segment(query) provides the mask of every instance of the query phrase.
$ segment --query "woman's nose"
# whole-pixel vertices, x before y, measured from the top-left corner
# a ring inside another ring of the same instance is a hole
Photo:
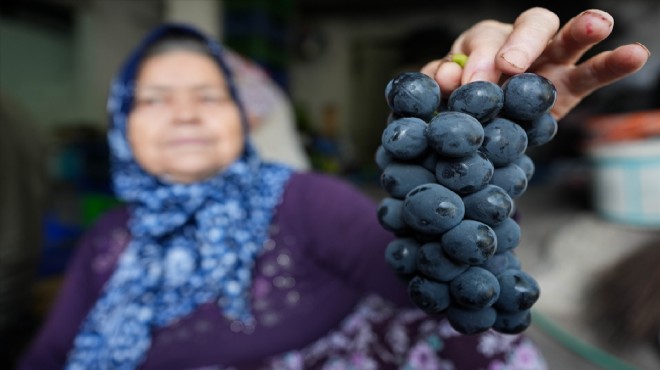
[[[174,104],[173,111],[173,116],[175,123],[183,123],[181,124],[190,123],[197,123],[200,121],[199,108],[197,104],[193,99],[185,98],[181,98],[176,100]]]

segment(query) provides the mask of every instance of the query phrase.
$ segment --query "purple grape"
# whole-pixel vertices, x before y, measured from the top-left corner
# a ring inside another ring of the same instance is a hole
[[[526,173],[519,167],[512,163],[502,167],[496,168],[490,181],[491,184],[498,186],[505,190],[510,197],[514,199],[519,197],[526,191],[528,184]]]
[[[512,162],[518,166],[525,172],[528,182],[531,181],[535,171],[535,166],[533,161],[528,155],[524,154],[522,155]]]
[[[435,169],[436,181],[459,194],[466,194],[474,192],[484,188],[490,181],[494,172],[494,166],[483,153],[478,151],[473,154],[466,157],[456,158],[441,157],[437,161]]]
[[[481,149],[496,167],[504,166],[512,162],[522,155],[527,148],[527,136],[525,130],[516,123],[504,118],[499,117],[494,119],[484,126],[484,140]]]
[[[428,145],[442,155],[450,157],[464,157],[472,154],[477,151],[482,144],[484,139],[484,129],[481,123],[475,118],[465,113],[448,111],[442,112],[433,117],[427,126],[426,134]]]
[[[495,324],[497,317],[497,311],[491,307],[487,307],[477,310],[467,309],[453,305],[450,305],[446,312],[448,321],[455,330],[463,334],[468,335],[476,334],[487,331],[489,329]]]
[[[455,226],[462,220],[465,214],[465,210],[463,202],[458,195],[440,184],[432,183],[420,185],[411,190],[405,197],[403,207],[403,217],[405,222],[415,230],[422,234],[431,235],[441,234]]]
[[[382,136],[382,145],[394,158],[402,160],[408,160],[413,159],[419,156],[427,150],[428,146],[425,133],[427,125],[423,120],[413,117],[404,117],[393,121],[384,130]]]
[[[394,157],[389,153],[387,151],[382,145],[379,145],[376,151],[375,156],[375,162],[380,170],[384,170],[388,165],[394,161],[395,161]]]
[[[505,253],[495,254],[484,262],[484,263],[478,266],[483,268],[487,270],[497,277],[498,275],[507,270],[511,267],[510,264],[510,258],[506,251]]]
[[[546,78],[533,73],[522,73],[510,77],[503,83],[502,88],[504,95],[504,104],[502,110],[503,114],[512,119],[517,120],[530,121],[549,111],[555,103],[556,97],[556,90],[553,84]]]
[[[414,238],[397,238],[390,242],[386,248],[385,255],[386,263],[396,272],[402,275],[411,274],[416,271],[416,264],[417,256],[420,245]]]
[[[390,108],[396,115],[404,117],[416,117],[425,120],[429,120],[433,115],[439,106],[441,99],[441,94],[439,86],[435,80],[425,74],[418,72],[404,72],[397,76],[388,83],[385,90],[386,100]]]
[[[531,310],[522,310],[524,311],[512,312],[497,312],[497,317],[492,326],[493,330],[505,334],[519,334],[526,330],[531,324]]]
[[[418,251],[417,260],[417,270],[422,274],[428,277],[441,282],[448,282],[450,281],[462,273],[470,267],[468,264],[459,262],[451,259],[444,253],[442,246],[439,242],[432,242],[423,244]]]
[[[439,282],[418,275],[413,277],[408,284],[408,293],[411,300],[417,307],[430,314],[437,314],[443,312],[449,306],[451,301],[447,284]]]
[[[492,228],[496,235],[497,239],[497,249],[496,254],[501,254],[506,252],[518,246],[521,238],[521,229],[518,223],[514,219],[509,217],[499,224],[492,227]]]
[[[495,117],[503,107],[504,101],[504,95],[500,86],[492,82],[486,81],[474,81],[461,86],[452,92],[448,99],[448,110],[465,113],[471,115],[481,122],[486,122]]]
[[[497,301],[500,293],[500,287],[497,277],[487,270],[477,266],[472,266],[452,280],[449,284],[450,293],[453,301],[464,308],[471,309],[479,309],[491,306]]]
[[[493,306],[499,311],[514,312],[524,310],[531,308],[538,299],[540,295],[540,290],[537,282],[527,273],[518,269],[510,269],[500,273],[497,277],[500,288],[500,294]]]
[[[379,222],[382,227],[397,234],[402,234],[406,232],[408,228],[403,219],[402,214],[403,201],[401,200],[390,197],[384,197],[379,204],[377,212]]]
[[[551,141],[555,136],[558,130],[558,123],[549,113],[545,113],[533,120],[528,122],[521,122],[520,125],[526,131],[528,138],[528,147],[534,147],[543,145]]]
[[[391,196],[402,200],[412,189],[420,185],[435,182],[435,175],[431,172],[420,166],[415,164],[393,162],[386,167],[381,174],[380,181],[383,188]]]
[[[506,220],[510,215],[513,208],[513,201],[509,195],[501,188],[495,185],[490,184],[482,189],[474,193],[469,194],[463,197],[466,218],[482,222],[492,227]]]
[[[519,270],[521,269],[521,264],[520,260],[515,253],[514,250],[510,250],[506,252],[504,252],[508,260],[508,269]]]
[[[446,255],[456,261],[468,264],[475,265],[481,264],[494,255],[497,247],[497,238],[495,232],[487,225],[477,221],[469,220],[465,219],[456,226],[444,233],[441,237],[441,244]]]
[[[436,164],[438,159],[438,155],[436,151],[430,150],[424,155],[419,159],[419,164],[426,169],[434,173],[435,173],[436,169]]]

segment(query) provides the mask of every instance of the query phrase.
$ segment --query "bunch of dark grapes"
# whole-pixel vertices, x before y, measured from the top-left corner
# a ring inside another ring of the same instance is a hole
[[[523,73],[512,76],[501,85],[485,81],[464,84],[443,101],[438,84],[431,78],[421,73],[407,72],[397,76],[388,83],[385,90],[386,100],[391,110],[375,160],[381,171],[381,185],[388,194],[379,204],[378,217],[382,226],[398,237],[386,247],[386,262],[407,282],[410,299],[420,308],[430,314],[444,314],[455,329],[463,334],[474,334],[491,329],[510,334],[523,332],[531,323],[531,308],[540,295],[539,286],[532,276],[523,271],[515,252],[520,240],[521,229],[514,217],[515,200],[524,193],[535,169],[533,161],[526,153],[528,148],[548,143],[557,132],[557,122],[549,113],[556,99],[556,89],[549,80],[537,74]]]

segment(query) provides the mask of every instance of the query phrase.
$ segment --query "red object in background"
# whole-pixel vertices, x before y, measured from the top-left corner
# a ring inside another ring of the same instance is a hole
[[[642,140],[660,135],[660,110],[651,110],[647,111],[640,111],[628,113],[593,116],[586,121],[587,139],[587,146],[604,143],[626,141]]]

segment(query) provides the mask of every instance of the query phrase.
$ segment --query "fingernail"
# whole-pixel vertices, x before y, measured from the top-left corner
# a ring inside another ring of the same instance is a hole
[[[586,10],[580,14],[580,18],[581,17],[585,15],[591,15],[599,18],[606,22],[609,26],[611,28],[613,24],[611,20],[602,14],[598,12],[591,10]]]
[[[516,69],[523,70],[527,67],[528,61],[528,56],[522,51],[518,49],[511,49],[506,51],[501,54],[501,58]]]
[[[651,52],[650,51],[646,46],[639,42],[636,42],[634,43],[640,46],[647,52],[649,58],[651,56]]]
[[[487,81],[488,79],[488,74],[482,71],[475,71],[470,77],[469,82],[478,81]]]

